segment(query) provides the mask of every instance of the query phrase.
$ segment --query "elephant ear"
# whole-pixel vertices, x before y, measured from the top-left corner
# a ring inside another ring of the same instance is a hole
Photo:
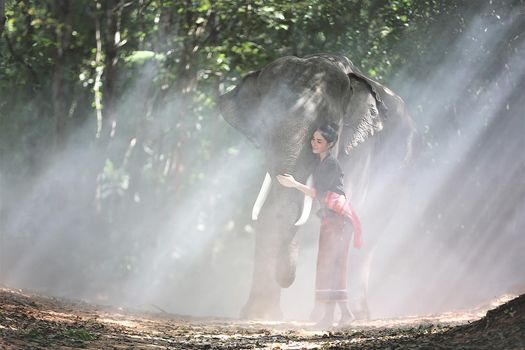
[[[219,97],[219,108],[223,117],[228,123],[246,136],[256,147],[260,148],[262,144],[262,135],[258,132],[260,120],[257,118],[257,114],[261,99],[257,84],[260,71],[255,71],[245,76],[242,80],[239,85],[232,90],[224,94]]]
[[[412,120],[406,110],[405,105],[402,99],[388,88],[381,84],[365,76],[357,70],[348,74],[351,84],[352,94],[347,109],[344,121],[344,126],[342,140],[344,143],[344,150],[347,155],[359,144],[363,142],[369,137],[380,131],[387,127],[389,133],[398,133],[401,131],[405,140],[404,157],[406,161],[411,155],[412,149],[412,140],[415,129]]]

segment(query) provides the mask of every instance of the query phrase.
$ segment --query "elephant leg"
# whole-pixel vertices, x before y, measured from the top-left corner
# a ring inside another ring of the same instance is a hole
[[[256,235],[254,265],[253,270],[251,290],[247,301],[240,313],[240,317],[244,319],[261,319],[278,320],[282,319],[282,312],[280,306],[281,287],[276,283],[275,279],[273,266],[275,266],[275,252],[276,248],[275,235],[271,232],[258,229]]]

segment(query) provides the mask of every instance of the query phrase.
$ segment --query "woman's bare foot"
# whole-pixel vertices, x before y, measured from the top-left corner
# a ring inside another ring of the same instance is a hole
[[[355,317],[351,312],[347,313],[342,314],[341,318],[338,323],[338,327],[342,327],[350,325],[356,318]]]
[[[356,319],[353,313],[349,309],[346,301],[342,301],[338,303],[341,313],[341,318],[339,322],[338,321],[338,326],[346,326],[353,322]]]
[[[327,317],[325,316],[318,322],[314,325],[314,329],[323,330],[329,329],[333,327],[333,317]]]
[[[323,315],[323,308],[321,304],[317,302],[316,302],[313,309],[310,314],[309,317],[309,321],[312,322],[318,322],[322,319]]]
[[[322,319],[318,322],[316,323],[315,328],[318,329],[328,329],[333,327],[333,320],[335,308],[336,303],[329,302],[328,303],[324,303],[323,311],[323,315]]]

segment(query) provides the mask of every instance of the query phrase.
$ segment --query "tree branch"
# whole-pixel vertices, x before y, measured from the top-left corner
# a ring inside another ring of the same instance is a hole
[[[17,53],[14,49],[10,39],[6,31],[5,33],[4,31],[3,35],[7,44],[7,47],[11,55],[14,59],[16,61],[23,65],[25,67],[26,67],[30,74],[32,80],[35,86],[39,86],[40,84],[39,83],[38,76],[36,72],[31,65],[24,60],[23,57],[18,54]]]

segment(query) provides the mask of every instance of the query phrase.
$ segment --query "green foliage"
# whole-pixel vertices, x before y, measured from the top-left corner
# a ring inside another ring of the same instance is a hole
[[[181,2],[163,0],[128,2],[114,1],[7,1],[5,38],[0,43],[0,89],[1,151],[12,154],[3,167],[27,162],[33,153],[43,154],[64,146],[64,141],[82,126],[90,125],[91,137],[87,137],[87,143],[102,147],[98,171],[99,183],[107,191],[125,192],[133,187],[132,182],[153,181],[152,186],[169,186],[171,177],[193,178],[210,159],[216,146],[228,139],[228,133],[216,134],[221,125],[214,109],[215,94],[237,83],[241,76],[283,55],[304,55],[316,52],[334,52],[347,55],[370,76],[384,80],[396,73],[399,66],[411,63],[415,71],[424,69],[425,63],[417,57],[434,57],[434,35],[428,34],[437,22],[447,21],[452,31],[461,32],[470,10],[468,2],[426,0],[417,2],[408,0],[377,1],[341,0],[328,1],[309,0],[285,1],[275,0],[240,2],[230,0]],[[190,145],[197,148],[197,161],[190,165],[184,161],[184,150]],[[108,159],[129,159],[117,171]],[[130,151],[127,146],[130,138],[137,139],[137,147]],[[147,150],[145,155],[135,156],[136,149]],[[42,165],[37,160],[30,166],[38,168]],[[110,137],[115,132],[127,139]]]

